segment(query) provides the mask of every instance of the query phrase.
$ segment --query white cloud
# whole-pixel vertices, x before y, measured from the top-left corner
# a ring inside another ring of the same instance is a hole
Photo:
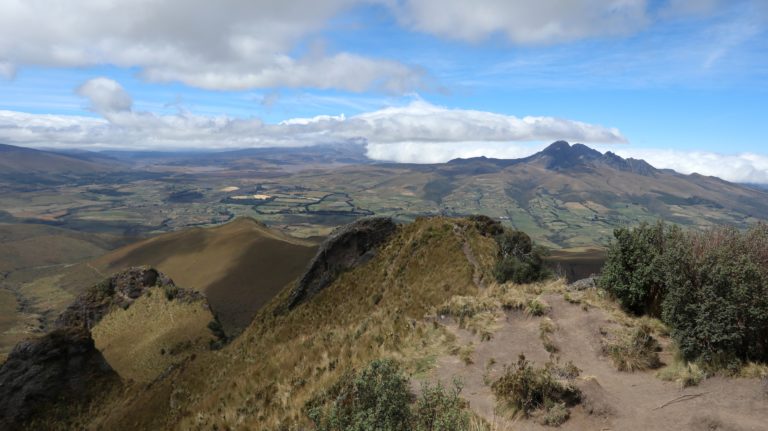
[[[553,0],[532,2],[527,0],[489,0],[477,1],[455,0],[406,0],[399,2],[393,2],[391,6],[403,25],[416,30],[449,38],[476,42],[495,34],[501,34],[513,43],[526,44],[559,43],[592,37],[630,34],[644,27],[649,21],[646,0]]]
[[[133,100],[120,84],[108,78],[94,78],[77,88],[77,93],[88,100],[92,111],[100,114],[101,118],[31,114],[0,110],[0,142],[36,146],[73,146],[88,148],[162,149],[185,148],[231,148],[310,145],[351,141],[382,145],[426,143],[428,148],[481,142],[498,144],[510,142],[545,141],[564,139],[593,143],[608,143],[627,142],[619,130],[576,121],[549,117],[517,117],[489,112],[446,108],[433,105],[418,98],[405,106],[387,108],[348,117],[344,115],[323,115],[311,118],[294,118],[275,124],[267,124],[256,118],[238,118],[206,116],[184,112],[174,115],[160,115],[133,109]]]
[[[5,61],[0,61],[0,78],[9,79],[13,79],[16,73],[15,66],[9,62]]]
[[[652,165],[658,168],[672,169],[683,174],[699,173],[703,175],[714,176],[733,182],[746,183],[768,184],[768,156],[751,153],[731,154],[723,154],[713,152],[653,149],[616,148],[611,150],[623,157],[631,157],[645,160]]]
[[[459,158],[486,157],[504,159],[510,159],[526,157],[541,149],[545,146],[540,143],[494,142],[485,141],[447,142],[436,143],[432,142],[417,142],[409,141],[386,144],[368,143],[366,156],[374,160],[389,161],[404,163],[440,163]]]
[[[91,104],[102,103],[105,118],[34,114],[0,110],[0,142],[24,146],[58,148],[157,150],[304,146],[317,144],[345,142],[367,142],[367,155],[375,160],[417,163],[438,163],[453,159],[483,156],[499,158],[518,158],[530,155],[555,139],[590,143],[602,151],[611,150],[624,157],[642,158],[658,168],[669,168],[685,174],[696,173],[716,176],[734,182],[768,183],[768,156],[749,153],[730,155],[699,151],[646,149],[600,144],[627,142],[618,130],[579,122],[548,117],[530,117],[520,118],[488,112],[447,109],[418,100],[404,107],[388,108],[349,117],[342,115],[292,119],[276,124],[267,124],[256,118],[245,119],[188,114],[164,115],[133,111],[125,100],[113,103],[109,96],[103,100],[92,98]],[[93,91],[99,96],[120,94],[122,89],[100,82],[109,90],[103,92]]]
[[[65,3],[49,0],[7,0],[0,3],[0,64],[32,65],[74,67],[105,64],[139,68],[142,76],[151,81],[178,81],[197,87],[212,89],[229,89],[293,87],[333,88],[357,91],[379,88],[386,91],[399,92],[421,88],[424,76],[422,71],[394,61],[375,59],[344,52],[328,54],[316,49],[305,55],[292,55],[301,43],[313,40],[333,16],[357,4],[358,0],[291,0],[275,1],[229,0],[225,3],[202,0],[146,0],[120,1],[86,0]]]
[[[127,111],[131,110],[133,103],[132,99],[120,84],[113,80],[103,77],[100,77],[89,80],[76,89],[76,93],[81,96],[90,100],[90,110],[103,115],[114,112]]]

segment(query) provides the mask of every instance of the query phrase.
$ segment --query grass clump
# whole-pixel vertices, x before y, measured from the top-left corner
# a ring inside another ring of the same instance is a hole
[[[459,357],[466,366],[470,365],[474,363],[472,357],[474,353],[475,349],[474,345],[471,342],[470,344],[461,346],[456,346],[451,349],[450,353]]]
[[[567,379],[559,379],[556,372],[552,372],[557,368],[550,364],[542,369],[535,369],[526,359],[524,355],[520,355],[517,363],[506,367],[503,374],[491,386],[493,391],[502,408],[511,410],[513,415],[521,414],[527,418],[535,414],[541,415],[543,421],[560,424],[566,420],[568,416],[567,406],[572,406],[579,402],[581,397],[580,391]]]
[[[546,351],[552,354],[556,353],[560,350],[555,344],[551,336],[556,330],[556,326],[552,320],[548,318],[544,318],[540,323],[539,327],[540,333],[540,338]]]
[[[487,320],[487,315],[498,309],[499,305],[498,302],[490,298],[474,296],[457,296],[452,297],[451,299],[437,309],[437,313],[442,316],[449,316],[457,320],[460,328],[467,328],[474,325],[477,326],[473,318],[478,317],[482,317]]]
[[[705,373],[697,364],[677,361],[675,363],[662,369],[657,372],[657,377],[665,381],[673,381],[679,383],[682,388],[696,386],[707,377]]]
[[[652,335],[652,329],[646,325],[641,325],[631,330],[629,333],[619,335],[616,340],[609,342],[604,345],[604,350],[612,360],[619,371],[625,371],[632,372],[658,368],[661,364],[658,353],[661,349],[659,343]]]
[[[550,426],[560,426],[568,420],[570,415],[569,411],[564,403],[555,403],[543,413],[541,422],[545,425]]]
[[[530,300],[526,303],[525,311],[527,315],[538,317],[542,316],[549,312],[550,306],[546,302],[539,298],[535,298]]]

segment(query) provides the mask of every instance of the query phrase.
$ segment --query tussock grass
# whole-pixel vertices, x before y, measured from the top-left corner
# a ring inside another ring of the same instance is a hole
[[[441,316],[449,316],[457,320],[459,327],[470,331],[474,334],[480,334],[483,341],[491,340],[493,332],[496,326],[497,311],[499,308],[499,304],[497,300],[488,297],[468,296],[455,296],[437,309],[437,313]]]
[[[707,377],[705,372],[697,364],[693,363],[677,360],[658,371],[656,375],[660,380],[677,382],[681,388],[696,386]]]
[[[582,395],[573,383],[573,379],[578,375],[578,369],[571,364],[563,368],[551,363],[543,368],[534,368],[526,359],[524,355],[520,355],[516,364],[506,366],[504,372],[491,386],[499,404],[501,410],[507,412],[512,416],[521,415],[525,417],[538,416],[542,422],[548,425],[559,425],[566,421],[569,415],[567,407],[579,403]]]
[[[612,360],[619,371],[625,371],[632,372],[658,368],[661,364],[658,353],[661,349],[658,342],[652,335],[652,329],[645,325],[641,325],[631,330],[618,330],[613,333],[611,339],[603,341],[603,350]]]
[[[546,317],[547,318],[542,319],[539,325],[540,338],[546,351],[552,354],[556,353],[560,350],[556,345],[552,339],[552,335],[556,330],[557,328],[555,324],[550,318]]]
[[[751,362],[747,362],[741,369],[738,375],[744,378],[760,378],[764,379],[768,378],[768,364],[759,363]]]
[[[544,315],[548,313],[551,307],[543,300],[539,298],[535,298],[530,300],[526,303],[525,310],[526,314],[532,316],[539,317]]]

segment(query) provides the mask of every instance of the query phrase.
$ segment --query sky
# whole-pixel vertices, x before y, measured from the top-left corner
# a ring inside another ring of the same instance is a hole
[[[156,150],[219,149],[357,142],[365,144],[371,159],[421,163],[443,162],[457,157],[523,157],[559,139],[582,143],[627,157],[643,158],[658,167],[718,176],[731,181],[768,183],[768,149],[763,138],[768,118],[768,0],[279,0],[131,0],[80,0],[72,3],[53,0],[5,0],[0,3],[0,143],[41,148]]]

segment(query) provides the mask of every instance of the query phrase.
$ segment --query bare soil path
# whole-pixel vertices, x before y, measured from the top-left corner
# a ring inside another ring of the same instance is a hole
[[[548,294],[543,297],[552,307],[548,315],[558,328],[553,335],[560,362],[571,361],[582,370],[579,385],[584,394],[585,402],[571,410],[571,418],[559,428],[565,430],[700,430],[749,431],[768,430],[768,399],[758,379],[734,379],[715,377],[706,380],[696,387],[681,389],[678,383],[660,381],[653,371],[629,373],[617,371],[612,362],[601,353],[600,328],[615,325],[603,310],[592,308],[585,312],[580,306],[566,302],[560,294]],[[498,328],[490,341],[483,341],[449,321],[444,322],[449,330],[455,334],[459,343],[466,345],[471,343],[475,348],[471,364],[467,365],[457,356],[438,357],[431,378],[449,383],[456,375],[464,381],[463,395],[475,412],[496,426],[496,430],[543,430],[551,428],[526,419],[509,420],[495,413],[495,400],[489,385],[501,374],[504,365],[515,362],[521,353],[539,367],[552,358],[544,349],[539,334],[539,324],[542,318],[529,317],[520,312],[511,312],[497,319]]]

